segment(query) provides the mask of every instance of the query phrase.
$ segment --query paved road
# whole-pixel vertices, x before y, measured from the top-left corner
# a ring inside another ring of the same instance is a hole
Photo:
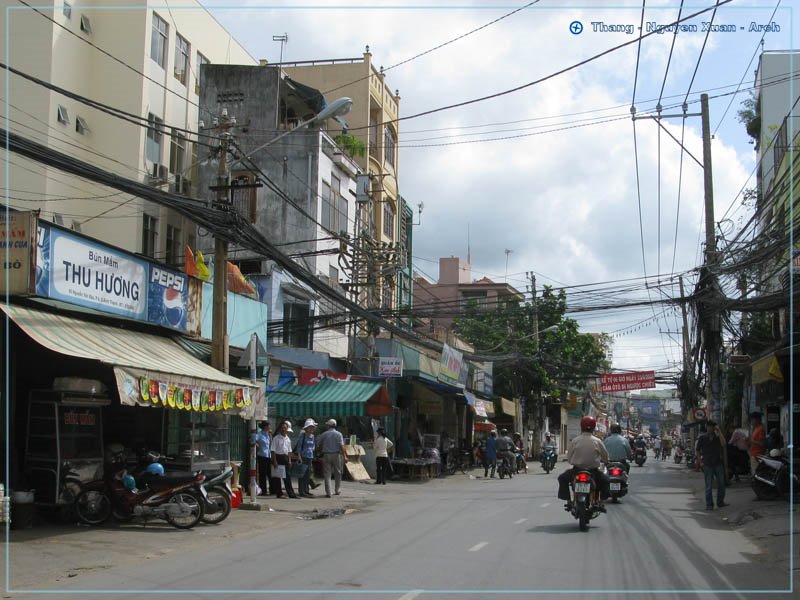
[[[641,468],[632,467],[632,492],[618,505],[609,505],[608,513],[592,521],[589,531],[583,533],[555,496],[555,474],[533,473],[507,480],[455,477],[419,485],[397,484],[376,488],[376,504],[356,514],[336,519],[298,521],[291,527],[261,530],[243,539],[191,550],[130,567],[118,567],[61,581],[50,589],[105,590],[103,597],[131,598],[113,592],[117,590],[197,590],[193,597],[215,599],[267,592],[294,598],[321,598],[336,594],[389,597],[401,599],[432,598],[449,591],[458,598],[485,598],[488,594],[515,591],[521,595],[569,598],[605,591],[602,598],[728,598],[788,598],[788,594],[763,594],[765,590],[789,590],[788,570],[774,563],[740,532],[723,525],[718,514],[705,513],[703,499],[692,495],[690,482],[698,479],[682,466],[650,460]]]

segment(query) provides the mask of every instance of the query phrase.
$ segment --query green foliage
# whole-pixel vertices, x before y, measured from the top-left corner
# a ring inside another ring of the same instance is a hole
[[[754,142],[754,149],[758,150],[760,141],[761,121],[760,98],[756,98],[751,91],[751,95],[742,102],[742,107],[737,113],[738,120],[745,125],[745,128],[748,135]]]
[[[357,157],[364,157],[366,152],[366,146],[364,142],[351,134],[340,134],[333,139],[341,149],[352,158]]]
[[[533,335],[534,308],[531,304],[501,307],[496,310],[483,308],[476,304],[467,305],[464,316],[457,319],[454,324],[456,333],[475,347],[477,352],[483,354],[515,354],[517,358],[495,362],[494,379],[495,393],[500,395],[539,394],[558,399],[563,388],[584,388],[588,378],[593,377],[601,367],[606,365],[605,356],[607,338],[596,339],[591,335],[579,333],[577,321],[564,317],[567,305],[564,291],[555,292],[547,285],[537,303],[539,337]],[[554,331],[543,331],[553,326],[558,326]]]

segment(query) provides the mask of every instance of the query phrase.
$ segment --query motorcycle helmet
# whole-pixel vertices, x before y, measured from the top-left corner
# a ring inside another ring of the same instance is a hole
[[[165,472],[164,466],[157,462],[154,462],[147,466],[145,471],[150,474],[159,476],[163,476]]]
[[[122,484],[126,490],[133,491],[136,487],[136,483],[134,477],[128,474],[127,474],[122,477]]]
[[[585,431],[592,432],[596,429],[596,419],[591,416],[586,416],[581,419],[580,423],[581,431]]]
[[[508,430],[507,429],[503,429],[500,431],[500,435],[505,436],[508,434]]]
[[[617,423],[613,423],[610,428],[610,432],[613,434],[621,434],[622,430],[621,431],[621,426]]]
[[[778,458],[782,456],[782,453],[780,449],[775,448],[775,449],[770,450],[769,455],[770,457],[774,458]]]

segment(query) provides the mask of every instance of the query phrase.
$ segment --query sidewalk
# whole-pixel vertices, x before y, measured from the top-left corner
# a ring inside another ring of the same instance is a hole
[[[790,569],[789,528],[791,511],[794,546],[792,550],[796,558],[800,531],[798,515],[798,504],[791,505],[787,499],[764,501],[758,499],[752,489],[749,477],[742,477],[740,482],[731,482],[726,488],[725,502],[729,505],[704,514],[698,518],[713,526],[729,528],[740,531],[762,548],[763,555],[755,559],[779,565],[786,570]],[[684,464],[670,464],[666,466],[682,470],[694,498],[700,508],[705,506],[705,487],[703,473],[688,469]],[[793,566],[796,572],[800,567],[799,560],[795,559]],[[716,501],[716,486],[713,497]]]
[[[39,519],[33,528],[9,531],[8,543],[4,545],[10,567],[10,588],[18,590],[30,589],[48,584],[55,585],[60,581],[94,571],[108,569],[123,563],[128,565],[167,558],[195,547],[232,543],[236,540],[261,535],[268,536],[270,531],[296,526],[298,519],[345,518],[349,514],[366,509],[392,490],[392,485],[376,486],[372,484],[343,481],[340,495],[326,498],[323,487],[317,488],[315,497],[298,499],[263,497],[256,498],[260,510],[233,509],[230,516],[218,525],[199,524],[191,530],[179,530],[159,519],[121,524],[110,520],[105,526],[91,527],[79,524],[58,524]],[[0,567],[5,580],[5,559]],[[3,598],[15,597],[4,593]],[[245,498],[244,504],[249,504],[249,498]]]

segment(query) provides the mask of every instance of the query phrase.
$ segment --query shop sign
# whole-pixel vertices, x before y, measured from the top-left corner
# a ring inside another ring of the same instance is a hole
[[[656,387],[654,371],[637,372],[608,374],[601,374],[601,389],[603,393],[643,389],[652,388]]]
[[[0,263],[4,266],[0,272],[0,294],[30,294],[34,290],[31,279],[33,255],[33,233],[36,229],[37,216],[33,213],[5,210],[0,213]]]
[[[147,320],[151,323],[185,332],[187,328],[187,307],[189,295],[189,279],[187,275],[159,265],[149,264],[148,296],[147,301]]]
[[[485,418],[489,416],[489,411],[487,411],[487,404],[491,404],[484,400],[480,399],[476,399],[474,405],[475,415]],[[493,411],[491,411],[493,416]]]
[[[37,265],[36,294],[140,320],[146,320],[148,263],[108,247],[56,229],[40,225],[37,249]]]
[[[403,363],[402,358],[396,357],[379,357],[378,375],[384,377],[402,377],[403,369]]]
[[[438,380],[455,387],[465,387],[461,382],[462,370],[464,367],[463,354],[444,343],[441,356],[440,369],[438,376]]]
[[[96,424],[96,417],[94,413],[71,412],[64,412],[64,425],[93,426]]]
[[[327,369],[296,369],[295,373],[298,385],[313,385],[320,382],[322,379],[327,378],[341,380],[350,380],[350,375],[343,373],[337,373]]]

